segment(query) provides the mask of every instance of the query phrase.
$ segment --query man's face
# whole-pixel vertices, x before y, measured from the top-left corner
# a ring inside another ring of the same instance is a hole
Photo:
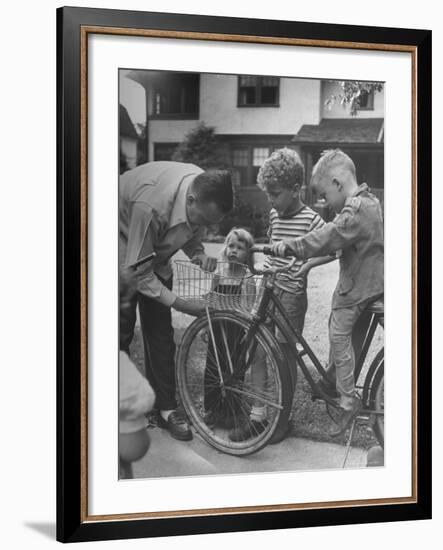
[[[295,187],[291,189],[281,186],[267,187],[265,191],[268,198],[272,206],[277,212],[279,216],[284,215],[287,210],[288,212],[291,208],[293,203],[299,192],[299,188],[297,184]]]
[[[343,191],[343,186],[336,178],[332,178],[325,174],[325,175],[317,178],[314,184],[314,188],[318,197],[325,200],[329,207],[333,209],[337,214],[343,209],[346,197]]]
[[[214,202],[201,202],[192,195],[189,195],[187,199],[186,211],[188,220],[192,227],[210,226],[219,223],[224,218],[224,214]]]

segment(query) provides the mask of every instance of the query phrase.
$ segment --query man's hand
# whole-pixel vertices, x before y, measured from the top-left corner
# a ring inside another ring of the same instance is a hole
[[[179,297],[177,297],[175,301],[172,305],[173,308],[178,311],[186,314],[194,316],[198,316],[205,312],[206,307],[204,301],[190,300],[185,300]]]
[[[285,241],[281,241],[272,245],[272,251],[274,256],[281,257],[283,258],[290,254],[292,250]]]
[[[205,271],[212,272],[216,269],[217,263],[217,259],[213,257],[208,256],[204,253],[199,253],[201,254],[194,255],[192,259],[192,263],[198,264],[201,268],[201,269]]]
[[[134,269],[124,266],[120,266],[119,271],[119,281],[120,315],[124,316],[126,313],[124,312],[129,312],[136,306],[132,303],[132,299],[135,294],[137,290],[136,281],[136,274]]]

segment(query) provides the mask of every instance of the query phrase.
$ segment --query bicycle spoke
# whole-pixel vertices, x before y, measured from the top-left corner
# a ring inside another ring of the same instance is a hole
[[[226,354],[228,361],[229,367],[229,371],[232,375],[234,371],[231,358],[225,329],[225,325],[223,324],[222,323],[221,329],[222,337],[225,348]]]
[[[240,395],[259,401],[276,409],[283,410],[283,406],[275,402],[271,401],[262,395],[254,391],[243,390],[237,387],[233,386],[226,386],[227,390]]]
[[[281,377],[278,355],[272,346],[277,344],[267,330],[254,328],[248,319],[235,316],[228,312],[211,312],[211,326],[206,318],[202,317],[194,322],[195,330],[184,334],[182,344],[186,352],[179,348],[179,356],[177,364],[178,386],[184,408],[196,430],[210,444],[222,451],[237,455],[245,455],[260,449],[265,443],[276,428],[285,410],[289,409],[289,394],[291,385],[286,377],[284,384]],[[253,407],[266,407],[266,421],[261,425],[251,421],[251,411]],[[243,430],[250,428],[250,437],[240,441],[230,440],[233,430]]]

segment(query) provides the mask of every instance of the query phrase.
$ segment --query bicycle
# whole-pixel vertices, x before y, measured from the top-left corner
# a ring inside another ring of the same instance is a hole
[[[330,397],[314,379],[305,362],[305,358],[309,359],[322,380],[330,382],[326,371],[304,337],[290,326],[286,313],[276,294],[278,273],[291,269],[295,261],[295,257],[287,266],[259,271],[251,268],[236,281],[236,286],[244,285],[244,290],[233,294],[222,294],[214,288],[214,275],[200,270],[190,262],[176,262],[180,295],[185,298],[205,300],[207,314],[194,320],[186,330],[178,350],[176,367],[177,386],[184,409],[195,429],[208,444],[223,452],[234,455],[247,455],[258,451],[270,442],[280,438],[289,418],[299,368],[305,377],[312,391],[312,399],[323,399],[331,416],[339,407],[337,400]],[[384,325],[384,305],[379,301],[368,306],[369,324],[361,343],[361,352],[356,360],[355,375],[357,390],[363,402],[363,410],[358,414],[371,420],[374,433],[380,444],[384,446],[384,348],[380,349],[371,363],[361,384],[358,383],[377,325]],[[250,420],[251,409],[256,402],[266,409],[266,417],[258,426]],[[247,425],[251,436],[242,441],[231,441],[230,435],[236,428]],[[265,372],[257,383],[254,365],[265,356]],[[271,327],[278,328],[288,345],[282,347]],[[270,246],[256,246],[253,251],[270,255],[272,251]],[[258,281],[254,278],[258,275],[262,278]]]

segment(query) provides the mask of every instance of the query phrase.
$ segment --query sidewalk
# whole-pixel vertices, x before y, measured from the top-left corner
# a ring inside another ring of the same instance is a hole
[[[331,443],[317,442],[292,436],[275,445],[269,445],[257,453],[243,457],[236,457],[220,452],[206,444],[202,438],[194,433],[193,441],[181,442],[174,439],[165,431],[159,428],[148,428],[151,439],[151,447],[143,459],[134,464],[134,477],[139,478],[173,477],[226,474],[329,469],[339,469],[343,467],[346,450],[344,446]],[[367,456],[367,451],[351,447],[345,468],[366,468]]]

